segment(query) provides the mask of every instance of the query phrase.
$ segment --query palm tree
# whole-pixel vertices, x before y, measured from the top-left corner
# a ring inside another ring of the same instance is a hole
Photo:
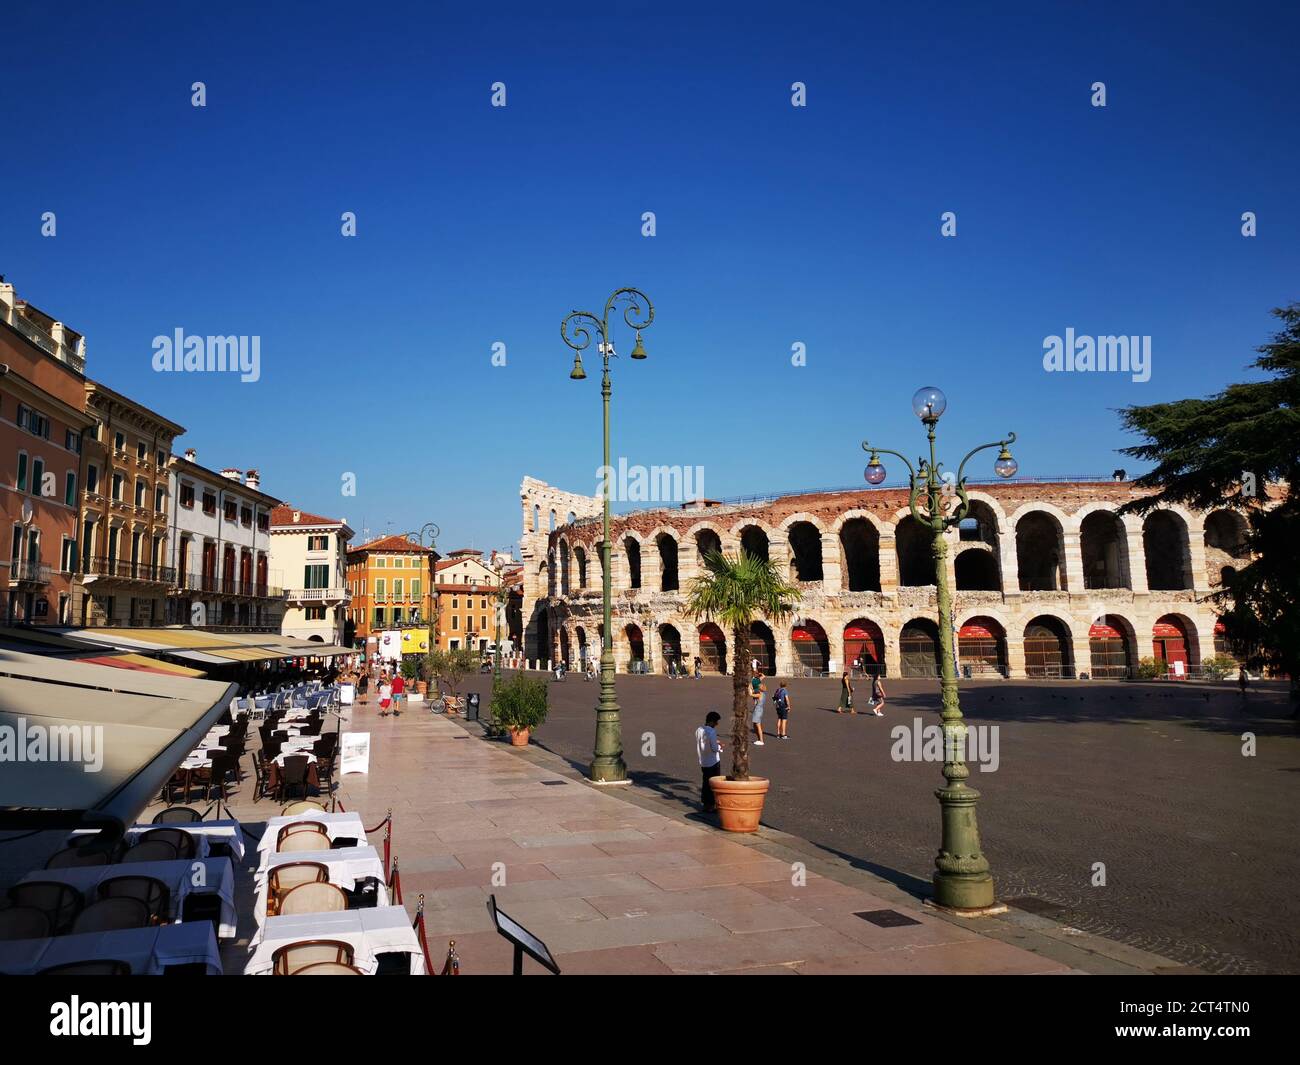
[[[749,632],[751,624],[762,615],[779,623],[790,616],[801,597],[799,589],[783,580],[773,562],[742,552],[735,556],[709,551],[701,559],[706,572],[692,582],[685,609],[697,619],[716,620],[731,631],[734,656],[733,685],[732,769],[729,780],[749,780],[748,745],[748,715],[750,668]]]

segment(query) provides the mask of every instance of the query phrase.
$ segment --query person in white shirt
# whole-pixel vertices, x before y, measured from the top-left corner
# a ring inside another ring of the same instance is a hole
[[[716,807],[710,779],[719,775],[721,771],[720,762],[722,746],[717,737],[716,726],[720,719],[720,713],[710,711],[706,716],[705,723],[696,729],[695,734],[698,759],[702,774],[702,805],[705,812],[712,812]]]

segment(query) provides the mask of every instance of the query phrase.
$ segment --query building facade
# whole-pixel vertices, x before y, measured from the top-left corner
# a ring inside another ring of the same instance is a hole
[[[270,518],[279,501],[261,490],[257,470],[242,471],[228,467],[217,473],[198,464],[196,451],[190,448],[182,456],[171,456],[168,465],[169,521],[167,567],[174,577],[169,594],[166,619],[169,624],[279,632],[284,605],[280,573],[272,568]]]
[[[81,457],[84,431],[95,423],[85,412],[85,339],[16,297],[13,286],[0,280],[0,523],[5,541],[0,560],[0,615],[4,622],[39,625],[70,624],[73,616],[74,578],[78,560],[78,515],[81,497]]]
[[[482,552],[474,549],[463,549],[447,553],[446,558],[437,563],[437,589],[439,612],[437,634],[438,646],[444,650],[462,648],[484,651],[495,641],[498,605],[496,599],[501,583],[501,572],[484,561]],[[503,620],[501,634],[503,640],[508,639],[508,623]]]
[[[397,535],[390,535],[347,549],[347,585],[351,595],[350,619],[353,623],[354,641],[363,641],[384,630],[398,629],[415,623],[427,625],[434,612],[434,595],[432,583],[432,565],[438,556],[434,550]]]
[[[174,440],[185,428],[100,383],[86,379],[84,409],[96,422],[83,438],[80,536],[81,566],[74,604],[75,623],[92,627],[126,625],[147,626],[165,623],[167,598],[174,585],[175,572],[169,561],[169,464]]]
[[[344,520],[328,518],[282,504],[273,509],[270,518],[272,571],[284,574],[284,613],[280,632],[284,635],[340,646],[347,646],[351,597],[347,572],[347,546],[354,532]]]
[[[1141,516],[1117,515],[1119,506],[1144,494],[1131,483],[1101,480],[1054,483],[1011,482],[970,488],[971,513],[960,529],[949,530],[948,578],[953,594],[957,663],[973,675],[1128,677],[1142,658],[1153,658],[1173,675],[1196,672],[1202,660],[1226,651],[1208,595],[1219,587],[1226,569],[1244,565],[1246,524],[1243,513],[1228,506],[1206,513],[1174,506]],[[706,551],[747,552],[771,558],[804,593],[795,617],[783,626],[755,622],[746,649],[766,671],[792,676],[853,668],[893,676],[935,676],[938,666],[937,606],[929,532],[911,517],[904,488],[784,496],[764,503],[655,509],[615,517],[611,529],[611,571],[614,593],[613,642],[618,670],[665,671],[668,659],[700,660],[705,671],[730,672],[732,634],[684,612],[685,593]],[[595,516],[543,530],[536,525],[552,500],[569,509],[566,495],[530,477],[523,483],[526,652],[529,659],[579,661],[599,656],[602,636],[600,521]],[[600,498],[590,498],[588,512],[599,512]]]

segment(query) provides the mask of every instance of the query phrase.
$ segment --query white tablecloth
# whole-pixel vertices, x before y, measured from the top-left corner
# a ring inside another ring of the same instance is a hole
[[[207,858],[210,853],[210,843],[225,843],[230,849],[235,863],[242,862],[245,851],[243,835],[239,821],[231,819],[163,824],[140,823],[127,828],[124,841],[129,845],[135,844],[143,833],[160,828],[178,829],[195,837],[197,858]],[[97,834],[95,830],[76,830],[69,836],[68,845],[73,845],[79,837]]]
[[[410,918],[403,907],[383,906],[374,908],[319,914],[280,916],[267,919],[258,939],[253,940],[252,952],[244,971],[245,975],[269,975],[272,970],[272,956],[279,947],[304,940],[319,939],[339,940],[350,944],[354,951],[354,965],[367,975],[373,975],[378,965],[377,954],[393,952],[411,953],[410,971],[412,975],[423,975],[425,971],[423,955]]]
[[[289,757],[306,757],[309,764],[314,764],[317,760],[317,756],[309,750],[305,750],[288,748],[280,751],[273,760],[276,764],[282,767],[285,765],[285,759]]]
[[[236,935],[237,915],[234,896],[234,874],[231,860],[227,858],[206,858],[202,859],[130,863],[38,871],[27,875],[20,883],[30,881],[57,881],[69,884],[81,893],[88,904],[97,900],[97,887],[101,881],[120,876],[144,876],[160,880],[168,887],[170,895],[169,920],[178,921],[183,910],[183,901],[190,893],[216,893],[221,899],[220,938],[232,938]]]
[[[222,967],[217,944],[210,922],[197,922],[97,933],[69,935],[44,939],[0,942],[0,972],[13,975],[30,975],[42,969],[62,964],[92,960],[115,960],[129,963],[133,975],[159,975],[168,965],[204,963],[209,975],[222,975]]]
[[[356,839],[359,847],[366,844],[366,834],[360,815],[355,812],[338,812],[330,813],[309,811],[298,814],[272,817],[267,820],[265,829],[258,845],[260,869],[266,869],[268,856],[275,851],[280,830],[290,824],[307,821],[318,823],[324,826],[327,835],[331,841],[341,837]]]
[[[355,890],[359,881],[371,876],[378,881],[378,906],[387,906],[389,901],[386,884],[386,872],[376,849],[367,845],[323,851],[310,851],[279,853],[265,852],[262,864],[256,876],[255,916],[260,927],[265,924],[271,871],[277,866],[299,862],[315,862],[327,866],[330,883],[347,890]],[[252,939],[255,944],[261,931]]]
[[[186,769],[211,768],[213,757],[225,753],[225,749],[219,746],[203,747],[197,748],[180,764],[179,768]]]

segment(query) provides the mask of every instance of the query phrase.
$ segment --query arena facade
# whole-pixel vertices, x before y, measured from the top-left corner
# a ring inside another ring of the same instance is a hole
[[[1221,583],[1224,569],[1243,565],[1246,522],[1242,513],[1227,507],[1204,513],[1173,505],[1139,517],[1115,513],[1122,504],[1144,494],[1128,481],[1085,479],[971,485],[969,518],[946,534],[959,666],[977,676],[1127,678],[1142,658],[1155,658],[1171,676],[1198,674],[1202,660],[1224,652],[1210,595]],[[697,655],[705,672],[729,671],[731,634],[684,612],[686,592],[708,550],[767,554],[804,593],[795,616],[786,624],[755,623],[748,642],[765,672],[785,676],[837,672],[847,667],[892,677],[934,676],[937,669],[936,599],[930,534],[910,516],[906,488],[801,493],[747,503],[695,503],[615,515],[611,522],[614,649],[618,672],[667,672],[671,660],[693,668]],[[568,493],[531,477],[522,481],[525,655],[543,665],[560,660],[576,670],[587,657],[598,659],[602,627],[600,497]]]

